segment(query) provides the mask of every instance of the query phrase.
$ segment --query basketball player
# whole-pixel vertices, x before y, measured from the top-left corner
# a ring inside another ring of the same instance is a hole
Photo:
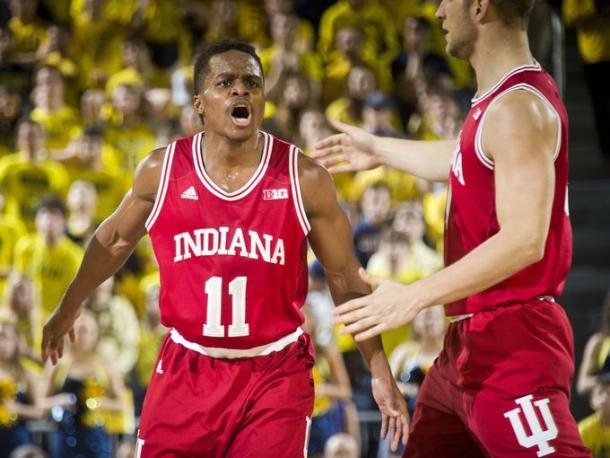
[[[69,334],[85,298],[103,281],[118,270],[147,231],[150,236],[161,274],[160,306],[162,323],[171,329],[162,347],[145,399],[138,437],[138,457],[296,457],[305,455],[314,397],[311,370],[313,362],[309,337],[303,334],[301,308],[307,292],[307,240],[326,269],[335,302],[341,303],[371,291],[358,275],[359,265],[352,250],[350,225],[337,203],[332,180],[322,167],[302,155],[297,148],[259,130],[264,110],[264,81],[260,61],[251,45],[223,41],[210,47],[197,58],[194,69],[195,109],[205,122],[205,131],[173,143],[167,148],[153,151],[138,167],[132,188],[114,214],[101,225],[87,249],[82,266],[44,330],[42,353],[54,363],[62,356],[64,335]],[[394,446],[407,435],[406,407],[393,380],[378,337],[362,344],[360,348],[373,374],[373,393],[383,415],[382,434],[391,429]]]
[[[405,457],[494,457],[591,456],[582,445],[568,402],[573,371],[573,338],[566,314],[553,298],[561,294],[571,260],[571,233],[567,203],[568,143],[567,114],[553,79],[531,57],[525,28],[534,0],[441,0],[437,13],[447,37],[447,49],[452,55],[469,60],[476,71],[478,91],[457,141],[418,142],[376,137],[357,128],[336,122],[335,127],[342,132],[317,144],[317,155],[336,171],[369,169],[383,163],[432,181],[450,181],[444,248],[446,268],[420,281],[406,286],[361,275],[376,289],[371,295],[352,300],[335,310],[347,331],[364,340],[412,320],[420,310],[442,302],[451,321],[442,352],[427,376],[420,392]]]

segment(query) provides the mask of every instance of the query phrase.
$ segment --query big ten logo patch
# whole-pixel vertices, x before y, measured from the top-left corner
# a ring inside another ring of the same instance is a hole
[[[288,190],[285,188],[280,188],[278,189],[265,189],[262,191],[263,195],[263,200],[277,200],[288,199]]]

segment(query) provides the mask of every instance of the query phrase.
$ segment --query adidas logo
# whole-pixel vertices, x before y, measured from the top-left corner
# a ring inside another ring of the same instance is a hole
[[[198,200],[198,196],[195,190],[194,186],[191,186],[182,193],[180,197],[183,199],[196,200]]]
[[[477,121],[481,115],[482,111],[481,108],[477,108],[473,115],[474,120]]]

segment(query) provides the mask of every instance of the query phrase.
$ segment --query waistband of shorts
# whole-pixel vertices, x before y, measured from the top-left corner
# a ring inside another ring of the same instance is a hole
[[[475,314],[489,310],[493,309],[484,309],[473,313],[462,314],[458,315],[450,316],[450,324],[462,321],[470,318],[474,316]],[[555,297],[548,295],[544,295],[542,296],[538,296],[534,298],[535,300],[552,302],[556,302]],[[498,305],[500,306],[504,306],[518,304],[513,302],[514,303],[509,303]],[[494,307],[494,309],[498,307]]]
[[[203,355],[215,358],[231,359],[244,358],[248,358],[268,355],[282,350],[292,343],[296,342],[304,332],[302,328],[298,327],[295,331],[277,340],[265,345],[244,349],[232,349],[216,347],[206,347],[196,343],[186,340],[174,327],[170,331],[170,337],[172,341],[189,349],[197,352]]]

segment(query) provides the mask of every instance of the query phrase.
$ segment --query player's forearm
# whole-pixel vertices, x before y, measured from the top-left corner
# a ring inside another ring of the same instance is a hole
[[[417,289],[415,293],[420,300],[420,309],[437,304],[444,304],[459,300],[485,290],[497,284],[531,264],[538,261],[541,257],[541,251],[538,243],[533,241],[534,237],[528,238],[522,231],[521,235],[512,234],[507,231],[501,231],[455,263],[412,285]]]
[[[452,153],[455,147],[456,140],[429,141],[418,141],[399,139],[387,137],[376,137],[375,142],[375,155],[381,163],[430,181],[439,181],[444,182],[448,180]]]
[[[393,380],[393,378],[387,358],[384,352],[382,343],[380,337],[375,337],[368,340],[357,343],[358,348],[371,372],[373,378],[388,380]]]
[[[333,299],[336,304],[341,304],[355,298],[363,296],[370,293],[370,287],[360,279],[358,273],[359,263],[355,262],[352,266],[347,266],[342,273],[334,274],[328,271],[327,275],[329,286]],[[366,341],[360,342],[356,342],[357,346],[372,374],[374,378],[388,379],[392,379],[390,368],[379,336]]]

